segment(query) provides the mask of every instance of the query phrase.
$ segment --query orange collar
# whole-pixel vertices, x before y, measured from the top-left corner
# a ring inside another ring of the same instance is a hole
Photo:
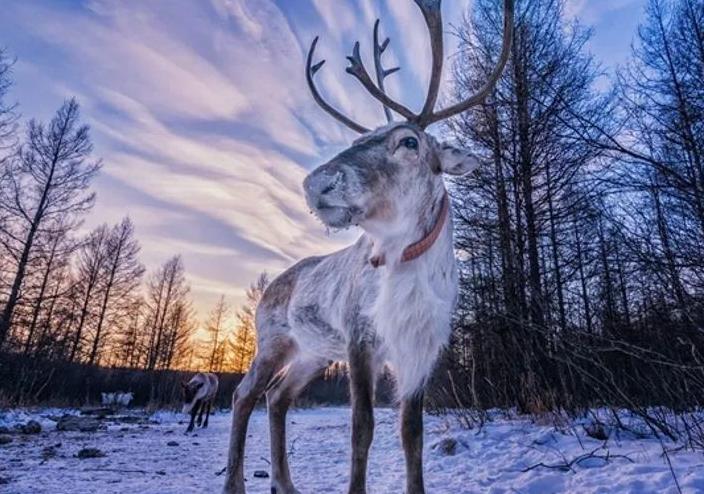
[[[416,259],[429,250],[438,238],[443,228],[447,218],[449,210],[449,201],[447,192],[445,192],[442,201],[441,208],[438,219],[431,231],[422,239],[406,247],[402,252],[401,262],[407,262]],[[375,268],[385,265],[386,262],[384,254],[381,254],[370,258],[371,265]]]

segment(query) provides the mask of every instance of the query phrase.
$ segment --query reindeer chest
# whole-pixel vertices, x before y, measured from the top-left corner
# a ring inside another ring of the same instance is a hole
[[[388,340],[388,344],[392,344],[401,337],[411,338],[417,334],[438,333],[444,335],[449,327],[449,320],[454,306],[457,290],[456,273],[454,262],[450,265],[440,267],[426,266],[392,270],[380,274],[372,308],[372,312],[377,332]]]

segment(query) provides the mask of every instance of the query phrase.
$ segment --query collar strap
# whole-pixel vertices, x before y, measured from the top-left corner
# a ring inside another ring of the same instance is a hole
[[[418,241],[407,246],[402,253],[401,262],[407,262],[416,259],[429,250],[433,245],[441,233],[447,218],[449,210],[449,200],[447,192],[445,192],[442,201],[439,216],[433,228],[425,237]],[[375,268],[385,265],[386,262],[384,254],[381,254],[370,258],[370,264]]]

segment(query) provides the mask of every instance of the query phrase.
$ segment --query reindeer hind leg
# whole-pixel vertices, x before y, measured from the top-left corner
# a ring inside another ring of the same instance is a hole
[[[271,494],[300,494],[294,487],[291,479],[286,450],[286,415],[290,406],[303,389],[315,378],[322,373],[327,366],[327,362],[320,360],[294,360],[286,371],[285,375],[281,381],[267,391],[267,404],[270,428],[271,454]]]
[[[211,412],[211,409],[214,398],[210,399],[207,403],[207,407],[204,424],[203,423],[203,428],[208,428],[209,416]]]
[[[196,424],[199,427],[201,427],[203,422],[203,415],[206,407],[206,403],[208,403],[204,400],[200,400],[200,408]]]

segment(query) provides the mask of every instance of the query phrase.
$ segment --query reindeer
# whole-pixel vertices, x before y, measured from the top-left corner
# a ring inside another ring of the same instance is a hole
[[[218,380],[217,376],[211,373],[197,373],[187,382],[181,382],[183,398],[183,413],[190,414],[190,422],[185,433],[193,432],[195,419],[198,414],[197,426],[207,428],[212,405],[218,390]],[[205,420],[203,423],[203,415],[205,411]]]
[[[449,199],[441,174],[464,175],[481,164],[473,154],[438,141],[424,130],[431,124],[456,115],[483,101],[500,77],[509,56],[512,38],[513,0],[504,0],[504,31],[500,57],[487,82],[472,97],[435,112],[443,63],[441,0],[414,0],[424,18],[431,37],[432,69],[427,97],[419,115],[387,96],[382,79],[399,69],[384,70],[380,57],[390,41],[378,42],[378,20],[374,30],[374,52],[377,80],[375,84],[360,58],[359,43],[355,43],[348,70],[384,107],[388,123],[372,131],[347,118],[323,99],[313,81],[324,62],[312,63],[318,38],[314,38],[307,57],[306,78],[314,100],[328,113],[361,136],[350,147],[306,176],[303,186],[308,206],[328,228],[339,229],[355,225],[364,231],[355,244],[329,255],[304,259],[276,278],[265,291],[256,312],[258,351],[250,370],[233,394],[233,411],[225,493],[245,494],[243,464],[248,419],[259,397],[266,392],[271,442],[271,493],[298,494],[291,480],[285,447],[285,417],[290,404],[307,384],[333,361],[345,361],[349,364],[352,416],[350,493],[365,494],[368,452],[373,438],[373,399],[376,376],[385,364],[395,373],[400,404],[401,435],[406,463],[406,493],[424,494],[422,459],[423,439],[423,387],[450,335],[450,320],[457,293],[457,277]],[[391,111],[403,116],[406,121],[392,121]]]

